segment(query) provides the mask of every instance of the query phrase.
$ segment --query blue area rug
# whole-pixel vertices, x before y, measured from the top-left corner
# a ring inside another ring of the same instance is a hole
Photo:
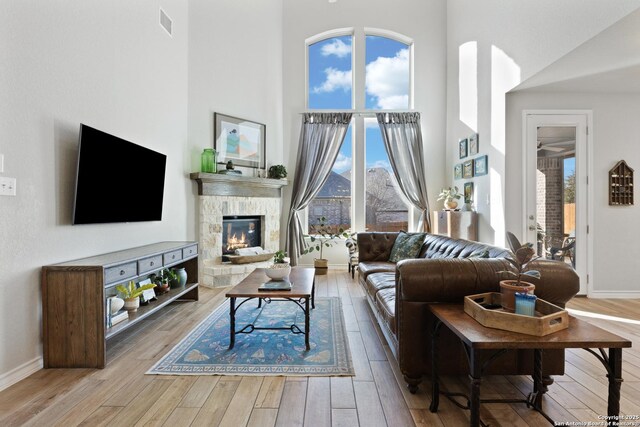
[[[219,307],[148,371],[147,374],[188,375],[249,375],[350,376],[355,375],[345,331],[340,299],[336,297],[315,299],[315,309],[311,310],[310,350],[306,352],[304,334],[294,334],[289,330],[264,331],[257,330],[249,334],[236,334],[235,347],[229,351],[229,306],[227,301]],[[304,312],[291,301],[273,301],[263,305],[263,311],[257,307],[257,300],[251,300],[239,307],[236,316],[236,331],[258,318],[254,326],[271,327],[289,327],[293,322],[304,331]]]

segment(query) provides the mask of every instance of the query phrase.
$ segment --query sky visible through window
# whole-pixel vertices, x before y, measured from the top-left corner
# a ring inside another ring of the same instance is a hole
[[[365,107],[371,110],[392,110],[409,108],[410,69],[409,62],[409,49],[406,44],[384,37],[366,36],[366,58],[365,81],[366,92]],[[352,36],[341,36],[327,39],[310,45],[308,49],[309,75],[309,87],[308,108],[313,109],[347,110],[353,109],[352,98]],[[366,168],[382,167],[391,170],[382,140],[379,128],[375,120],[365,120]],[[350,126],[333,169],[338,174],[352,169],[352,130]]]

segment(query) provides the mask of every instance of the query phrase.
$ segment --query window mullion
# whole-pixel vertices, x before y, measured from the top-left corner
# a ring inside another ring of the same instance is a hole
[[[352,176],[352,186],[351,190],[352,198],[352,229],[356,231],[364,231],[366,223],[365,212],[366,199],[365,196],[366,161],[365,148],[365,134],[364,117],[360,116],[356,116],[353,121],[354,127],[353,167]]]

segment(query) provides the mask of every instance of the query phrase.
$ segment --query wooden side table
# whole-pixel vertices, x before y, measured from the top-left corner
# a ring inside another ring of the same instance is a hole
[[[631,341],[621,337],[576,318],[569,316],[569,328],[543,337],[528,335],[484,327],[470,316],[465,313],[462,305],[450,304],[431,304],[430,310],[436,318],[432,339],[432,401],[430,407],[431,412],[437,412],[440,393],[449,398],[457,405],[470,410],[470,426],[475,427],[480,425],[480,403],[525,403],[543,415],[550,423],[555,424],[543,410],[542,399],[544,388],[542,381],[542,371],[544,350],[555,349],[582,348],[596,357],[606,369],[609,384],[607,417],[611,425],[616,425],[619,413],[620,390],[622,379],[622,349],[631,347]],[[480,387],[484,368],[507,351],[519,349],[534,349],[534,389],[526,399],[480,399]],[[443,324],[447,327],[462,341],[468,356],[470,376],[470,393],[468,397],[459,393],[450,393],[441,391],[437,365],[438,351],[437,343],[438,333]],[[487,362],[481,365],[478,350],[491,350],[495,351]],[[451,398],[461,396],[469,398],[467,408]]]

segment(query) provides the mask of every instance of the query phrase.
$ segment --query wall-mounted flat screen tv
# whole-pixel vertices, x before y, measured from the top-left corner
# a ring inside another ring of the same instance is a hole
[[[86,224],[128,222],[157,221],[162,220],[162,214],[166,161],[166,155],[157,152],[85,125],[81,123],[79,142],[77,172],[73,218],[73,224]]]

